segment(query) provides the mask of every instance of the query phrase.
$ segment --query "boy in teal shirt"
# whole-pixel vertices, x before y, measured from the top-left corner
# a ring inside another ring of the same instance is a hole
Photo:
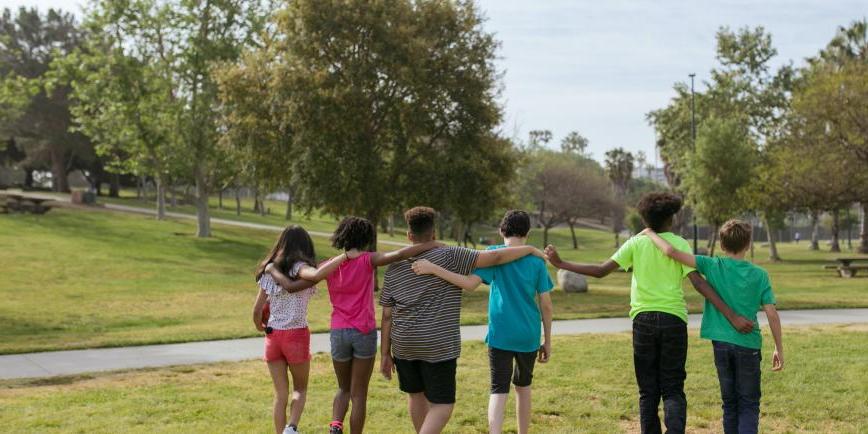
[[[760,306],[765,311],[775,343],[772,364],[773,372],[783,369],[783,352],[780,320],[775,307],[775,301],[767,272],[743,259],[750,245],[752,229],[748,223],[737,220],[729,220],[719,230],[721,246],[727,256],[721,257],[696,256],[679,250],[649,228],[643,232],[668,256],[686,266],[696,268],[714,287],[723,300],[738,314],[746,317],[756,324],[756,313]],[[759,406],[761,394],[761,358],[762,338],[759,327],[755,325],[749,333],[740,333],[731,326],[720,311],[706,300],[700,336],[712,341],[723,403],[723,427],[725,433],[754,433],[758,432]]]
[[[543,259],[530,255],[510,263],[477,269],[470,276],[454,273],[425,260],[418,260],[413,265],[413,270],[419,274],[433,274],[466,290],[473,290],[483,282],[490,285],[487,343],[489,347],[489,356],[491,376],[491,391],[488,414],[490,433],[501,433],[511,380],[515,386],[517,398],[516,403],[519,434],[526,434],[529,429],[531,409],[531,385],[535,360],[546,364],[551,352],[551,334],[552,306],[549,292],[554,287]],[[504,239],[504,245],[489,247],[495,249],[525,245],[531,225],[529,215],[523,211],[513,210],[507,212],[500,225],[500,233]],[[540,346],[541,322],[544,330],[545,341]]]
[[[608,260],[601,264],[580,264],[562,261],[553,245],[546,247],[546,255],[555,267],[599,278],[606,276],[618,268],[633,270],[631,289],[630,316],[633,321],[633,354],[635,374],[639,391],[640,426],[643,434],[655,434],[661,432],[658,408],[662,398],[667,433],[685,433],[687,404],[684,388],[687,348],[687,309],[681,284],[684,277],[688,277],[696,290],[719,309],[735,328],[747,332],[754,326],[750,321],[735,314],[695,270],[671,260],[656,248],[648,237],[639,235],[630,239]],[[681,250],[690,250],[687,241],[669,232],[675,214],[682,208],[681,198],[670,193],[649,193],[642,197],[637,208],[646,226],[655,230]]]

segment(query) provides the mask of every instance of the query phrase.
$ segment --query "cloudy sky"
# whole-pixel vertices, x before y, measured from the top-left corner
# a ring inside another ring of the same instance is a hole
[[[645,122],[645,113],[666,104],[673,93],[671,87],[677,81],[688,80],[688,73],[696,72],[698,89],[714,64],[714,34],[719,27],[764,26],[773,36],[773,42],[780,53],[774,62],[777,66],[791,60],[798,64],[806,57],[814,54],[831,39],[837,27],[868,15],[868,2],[852,0],[736,0],[697,1],[651,0],[634,1],[620,0],[591,1],[587,0],[476,0],[488,19],[484,27],[501,41],[498,64],[505,73],[503,95],[506,116],[502,128],[507,135],[524,138],[531,129],[551,129],[556,141],[574,129],[590,139],[590,152],[599,160],[607,149],[620,146],[632,151],[644,150],[654,162],[654,130]],[[28,6],[55,7],[78,11],[79,0],[0,0],[0,7]]]

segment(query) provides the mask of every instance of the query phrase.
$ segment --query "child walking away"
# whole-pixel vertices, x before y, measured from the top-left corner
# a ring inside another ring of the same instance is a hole
[[[443,244],[434,241],[410,246],[392,252],[370,252],[376,236],[376,229],[370,221],[357,217],[347,217],[340,222],[332,237],[332,246],[344,251],[348,259],[327,277],[328,292],[332,306],[330,339],[332,360],[338,386],[333,402],[333,414],[329,429],[330,434],[342,434],[346,415],[352,402],[350,426],[352,434],[363,433],[366,416],[366,404],[369,382],[372,374],[377,348],[377,336],[374,303],[375,268],[413,257]],[[277,282],[292,283],[283,274],[276,270],[271,273]]]
[[[780,371],[783,367],[782,333],[779,316],[776,310],[774,297],[767,272],[744,259],[746,251],[750,248],[752,228],[748,223],[737,220],[730,220],[721,227],[719,233],[722,248],[726,256],[720,257],[696,256],[678,250],[649,228],[643,232],[668,256],[687,266],[696,268],[717,291],[721,298],[739,314],[756,323],[756,313],[760,305],[765,312],[774,339],[775,349],[772,358],[772,371]],[[761,360],[762,336],[758,326],[754,326],[750,333],[742,334],[734,329],[719,310],[706,300],[702,322],[700,336],[712,341],[715,363],[719,378],[723,412],[723,427],[725,433],[756,433],[758,429],[761,388]]]
[[[550,295],[553,285],[544,260],[533,256],[526,256],[513,262],[489,267],[476,269],[472,275],[456,274],[426,260],[416,261],[412,267],[417,274],[433,274],[465,290],[473,290],[483,282],[490,285],[487,342],[489,349],[491,384],[488,412],[489,432],[493,434],[501,434],[511,379],[516,391],[516,413],[518,421],[518,434],[528,433],[531,416],[531,386],[535,362],[547,363],[551,354],[551,335],[552,305]],[[513,210],[507,212],[502,220],[499,231],[504,240],[504,245],[490,247],[489,250],[526,245],[530,224],[529,215],[523,211]],[[545,339],[540,346],[541,322]]]
[[[347,259],[345,254],[323,263],[319,268],[314,268],[315,256],[313,243],[308,233],[300,226],[290,226],[284,230],[266,258],[258,266],[255,276],[260,289],[253,310],[253,321],[257,329],[266,333],[264,357],[274,384],[275,394],[273,409],[275,434],[298,434],[298,426],[305,403],[310,363],[310,334],[306,320],[308,303],[315,291],[314,284],[323,279]],[[295,279],[280,286],[270,274],[272,269]],[[289,399],[289,381],[287,369],[292,378],[292,400],[288,422],[286,412]],[[267,301],[270,311],[267,324],[262,324],[262,311]]]
[[[627,240],[610,259],[601,264],[579,264],[562,261],[553,246],[546,246],[546,253],[552,265],[558,268],[600,278],[608,275],[619,267],[625,270],[632,269],[630,316],[633,321],[633,353],[635,373],[639,392],[640,425],[642,433],[661,433],[658,408],[662,398],[664,406],[664,421],[668,433],[684,433],[686,425],[687,403],[684,387],[687,350],[687,308],[681,284],[683,277],[688,277],[695,288],[733,324],[734,329],[747,333],[753,329],[753,323],[735,312],[723,302],[711,286],[692,268],[673,261],[657,249],[648,237],[640,235]],[[680,210],[682,203],[680,197],[667,193],[649,193],[642,197],[637,207],[645,225],[659,233],[680,251],[690,251],[686,240],[670,232],[674,215]]]

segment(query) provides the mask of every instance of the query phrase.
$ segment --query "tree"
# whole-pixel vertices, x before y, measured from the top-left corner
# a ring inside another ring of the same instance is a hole
[[[48,168],[52,174],[52,184],[55,191],[69,191],[67,176],[72,170],[88,166],[95,158],[92,146],[84,136],[70,131],[71,123],[68,96],[70,90],[68,85],[46,86],[45,77],[53,60],[75,50],[81,43],[83,35],[73,16],[60,10],[50,9],[43,15],[34,8],[29,9],[21,7],[14,17],[10,9],[4,9],[0,18],[0,74],[4,82],[0,86],[7,101],[10,94],[17,94],[12,105],[13,110],[6,109],[0,127],[0,131],[23,146],[27,155],[26,170]]]
[[[530,149],[545,148],[550,141],[552,140],[553,136],[550,130],[531,130],[529,133],[529,140],[527,145]]]
[[[575,231],[575,227],[579,220],[585,218],[602,218],[609,215],[615,203],[612,191],[612,186],[599,166],[590,162],[583,164],[578,162],[566,167],[563,178],[555,190],[556,196],[552,202],[552,213],[558,215],[560,220],[568,225],[571,233],[573,248],[578,249],[578,242]]]
[[[577,131],[571,131],[568,135],[563,138],[561,142],[561,149],[564,154],[574,154],[580,156],[584,156],[589,143],[588,139],[582,136]]]
[[[504,155],[509,144],[492,133],[502,116],[496,101],[498,78],[494,65],[496,42],[492,35],[482,30],[482,19],[472,3],[395,1],[357,2],[300,0],[292,2],[278,16],[275,26],[280,36],[278,47],[280,58],[272,91],[288,98],[284,121],[292,131],[294,152],[292,176],[298,199],[307,209],[317,208],[336,216],[351,214],[362,215],[378,226],[380,219],[410,200],[441,208],[450,205],[443,192],[463,190],[486,165],[465,165],[449,156],[459,155],[473,159],[485,159],[493,148]],[[488,175],[506,184],[512,172],[512,168]],[[490,209],[490,204],[464,199],[463,205]],[[465,219],[475,219],[474,212],[461,211]],[[449,176],[453,168],[460,170],[463,176]]]
[[[615,237],[615,247],[617,248],[620,244],[619,237],[620,233],[624,228],[624,222],[625,210],[624,203],[628,187],[631,179],[634,166],[634,158],[631,153],[619,147],[606,152],[605,157],[606,172],[614,188],[615,194],[615,200],[612,210],[612,227]]]

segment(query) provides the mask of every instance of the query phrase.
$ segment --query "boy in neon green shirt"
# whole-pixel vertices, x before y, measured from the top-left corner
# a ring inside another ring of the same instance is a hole
[[[722,248],[726,256],[721,257],[695,256],[677,249],[663,237],[648,228],[643,232],[668,256],[685,266],[696,267],[718,291],[722,299],[738,313],[756,323],[756,312],[760,306],[765,311],[775,343],[772,364],[773,372],[783,369],[783,353],[780,320],[775,307],[775,300],[766,271],[743,259],[750,245],[752,229],[748,223],[737,220],[731,220],[722,225],[719,234]],[[700,334],[702,338],[712,340],[723,405],[723,427],[725,433],[754,433],[758,431],[761,376],[760,364],[761,360],[762,337],[758,325],[748,333],[740,333],[731,327],[721,312],[706,301]]]
[[[687,346],[687,310],[681,283],[685,276],[689,278],[694,287],[728,319],[738,331],[749,332],[754,326],[749,320],[738,315],[722,301],[715,291],[694,269],[675,262],[659,251],[648,237],[640,235],[630,239],[608,260],[601,264],[580,264],[562,261],[553,246],[547,246],[546,255],[553,266],[570,271],[600,278],[608,275],[619,267],[625,270],[633,268],[630,316],[633,320],[634,368],[639,389],[640,425],[643,433],[661,433],[658,409],[661,398],[664,404],[664,422],[669,433],[681,433],[685,432],[687,403],[684,387]],[[659,233],[677,248],[689,250],[689,246],[684,239],[669,232],[675,214],[682,208],[681,198],[670,193],[650,193],[643,196],[637,207],[645,225]]]

